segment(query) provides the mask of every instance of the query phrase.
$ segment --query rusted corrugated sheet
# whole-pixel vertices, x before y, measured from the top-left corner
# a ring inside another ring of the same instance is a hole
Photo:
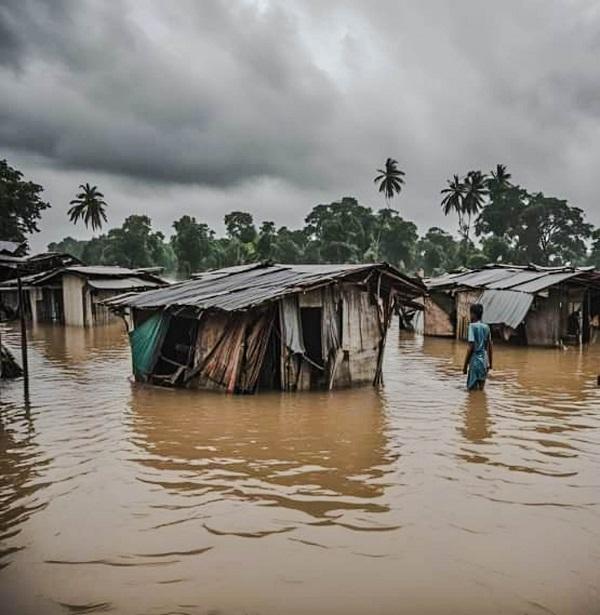
[[[575,270],[570,272],[550,273],[544,276],[516,286],[512,287],[513,290],[528,293],[536,293],[577,276],[581,274]]]
[[[600,285],[600,278],[597,273],[588,267],[580,268],[566,267],[546,268],[533,265],[527,266],[489,266],[476,270],[470,270],[449,274],[426,280],[426,285],[429,290],[447,290],[462,288],[473,288],[499,290],[511,290],[534,294],[573,278],[589,284]]]
[[[279,265],[265,264],[239,270],[220,277],[217,271],[209,275],[175,284],[163,289],[148,291],[135,296],[118,297],[108,302],[112,307],[127,306],[139,308],[192,307],[200,310],[215,309],[230,311],[247,309],[327,282],[345,278],[351,275],[364,272],[365,277],[372,273],[386,275],[387,282],[411,298],[424,294],[424,287],[421,281],[403,274],[387,264],[335,265]]]
[[[489,324],[503,324],[515,329],[524,321],[531,307],[534,298],[531,294],[509,290],[485,290],[479,300],[484,309],[483,321]]]
[[[90,278],[87,282],[88,285],[96,289],[107,290],[129,290],[138,288],[154,288],[159,286],[157,283],[142,279],[138,277],[126,277],[124,278]]]

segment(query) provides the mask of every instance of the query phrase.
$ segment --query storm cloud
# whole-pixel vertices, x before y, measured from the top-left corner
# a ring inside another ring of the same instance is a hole
[[[111,207],[111,224],[140,209],[166,230],[176,216],[189,212],[215,225],[225,208],[242,208],[280,223],[297,223],[314,204],[352,194],[376,208],[381,203],[371,181],[375,170],[387,156],[394,156],[407,173],[407,187],[396,206],[423,228],[440,222],[439,191],[450,174],[506,163],[518,183],[562,197],[587,210],[589,219],[600,224],[600,212],[592,180],[600,163],[600,10],[593,1],[510,0],[499,5],[478,0],[424,1],[311,0],[292,2],[213,0],[169,2],[0,0],[0,153],[44,185],[54,206],[43,224],[44,244],[69,232],[63,210],[79,182],[99,183]]]

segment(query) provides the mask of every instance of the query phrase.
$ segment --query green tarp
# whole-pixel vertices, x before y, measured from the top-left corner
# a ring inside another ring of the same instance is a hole
[[[168,328],[170,318],[168,314],[162,313],[158,313],[149,318],[136,328],[129,334],[132,356],[133,370],[136,380],[146,381],[154,368],[158,354]]]

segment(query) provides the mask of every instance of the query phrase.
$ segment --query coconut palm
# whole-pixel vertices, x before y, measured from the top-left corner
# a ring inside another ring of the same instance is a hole
[[[97,186],[92,186],[88,183],[79,186],[81,192],[77,194],[75,199],[69,202],[72,206],[68,211],[69,218],[75,225],[81,219],[88,228],[91,224],[92,230],[101,229],[103,222],[107,222],[107,217],[105,211],[106,203],[104,200],[104,196],[97,188]]]
[[[466,215],[468,222],[464,225],[465,231],[465,241],[468,242],[469,238],[472,217],[479,214],[484,205],[486,197],[489,193],[487,186],[488,182],[488,177],[480,171],[470,171],[467,175],[464,181],[465,192],[462,204],[463,216],[463,222]]]
[[[389,201],[397,194],[401,192],[402,186],[405,182],[404,178],[405,172],[398,168],[398,162],[391,158],[387,158],[385,165],[385,169],[377,169],[378,174],[374,179],[374,183],[379,183],[379,192],[383,193],[389,209]]]
[[[450,213],[454,212],[457,214],[459,222],[459,231],[463,234],[463,205],[465,194],[465,184],[460,180],[459,176],[455,174],[452,180],[447,180],[448,187],[440,191],[444,196],[441,203],[444,215],[448,216]]]
[[[511,174],[507,170],[505,165],[501,164],[497,164],[495,171],[491,171],[491,179],[495,182],[498,187],[507,188],[511,186],[510,182]]]

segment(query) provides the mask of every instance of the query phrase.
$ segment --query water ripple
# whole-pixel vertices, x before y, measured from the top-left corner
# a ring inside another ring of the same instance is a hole
[[[579,353],[498,346],[495,369],[484,393],[466,394],[461,369],[464,347],[452,341],[391,334],[385,361],[385,388],[290,395],[269,394],[247,397],[141,387],[129,382],[130,356],[122,328],[87,331],[42,326],[31,333],[31,391],[25,403],[21,382],[3,383],[0,416],[0,599],[17,613],[66,612],[196,613],[200,594],[204,611],[280,613],[292,605],[298,613],[322,610],[332,613],[397,612],[398,596],[427,612],[484,612],[489,603],[499,612],[593,612],[600,603],[600,497],[600,390],[596,385],[600,347]],[[3,341],[17,348],[18,331],[4,327]]]

